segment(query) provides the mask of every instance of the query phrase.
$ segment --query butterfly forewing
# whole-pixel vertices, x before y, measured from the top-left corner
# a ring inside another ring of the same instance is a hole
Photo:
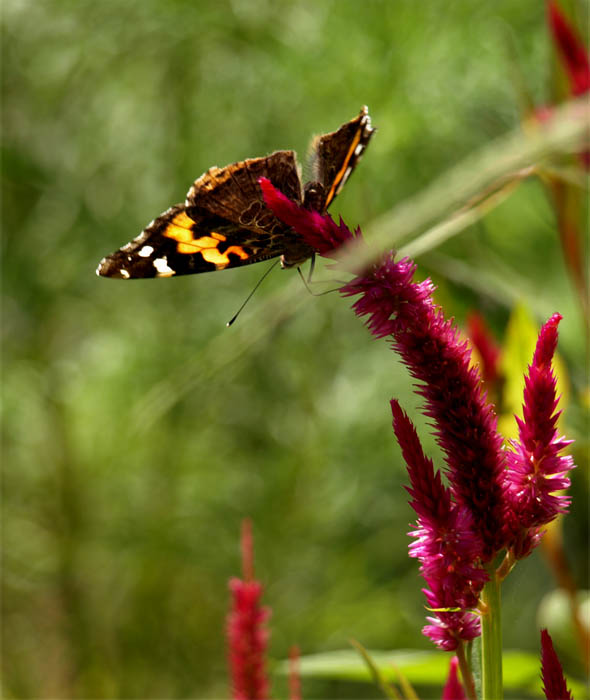
[[[335,197],[339,193],[360,159],[374,132],[368,112],[368,108],[364,106],[357,118],[345,124],[336,131],[322,136],[316,140],[314,165],[315,177],[325,188],[324,210],[328,208]]]
[[[196,207],[175,205],[155,220],[133,241],[101,261],[98,272],[102,276],[126,279],[133,278],[167,277],[218,270],[245,265],[281,255],[283,251],[280,237],[276,240],[266,232],[244,229],[223,218]]]
[[[265,205],[258,182],[260,177],[266,177],[284,194],[299,205],[302,200],[302,189],[294,151],[278,151],[268,156],[243,161],[221,168],[213,167],[196,180],[189,191],[184,205],[175,205],[151,222],[137,238],[102,260],[97,269],[98,275],[123,279],[176,276],[237,267],[280,256],[284,267],[299,265],[313,255],[313,249],[291,228],[282,223]],[[323,212],[342,187],[366,146],[373,132],[367,111],[365,107],[358,116],[333,133],[322,136],[316,142],[316,179],[323,187],[321,198],[314,206]]]

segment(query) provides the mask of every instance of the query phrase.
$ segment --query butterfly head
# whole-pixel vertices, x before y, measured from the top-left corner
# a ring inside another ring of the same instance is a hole
[[[305,184],[303,190],[303,206],[309,210],[322,212],[324,210],[325,196],[325,188],[320,182],[312,181]]]

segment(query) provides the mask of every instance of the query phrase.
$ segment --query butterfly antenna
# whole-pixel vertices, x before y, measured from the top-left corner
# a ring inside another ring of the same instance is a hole
[[[235,322],[241,312],[264,280],[280,261],[279,257],[265,272],[256,284],[238,310],[228,323],[225,326],[229,327]]]

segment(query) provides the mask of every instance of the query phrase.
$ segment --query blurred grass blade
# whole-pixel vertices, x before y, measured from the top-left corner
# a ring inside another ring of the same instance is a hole
[[[401,203],[362,229],[370,246],[358,248],[354,244],[339,257],[343,263],[356,269],[361,268],[372,262],[384,250],[401,246],[403,241],[423,230],[431,224],[462,208],[473,198],[510,174],[539,164],[557,155],[579,152],[587,148],[590,116],[590,105],[585,97],[566,104],[555,110],[552,119],[541,126],[535,122],[528,122],[502,137],[493,141],[438,178],[434,183],[415,196]],[[451,236],[475,220],[466,214],[460,221],[453,224]]]
[[[414,258],[437,247],[443,242],[476,222],[508,198],[514,191],[523,179],[533,174],[535,169],[527,168],[516,174],[504,184],[491,187],[489,193],[477,198],[477,203],[469,204],[441,223],[434,226],[401,248],[399,252],[400,256],[408,256]]]
[[[360,654],[368,668],[375,684],[380,687],[386,697],[391,698],[394,700],[401,700],[401,696],[393,685],[388,683],[382,676],[378,668],[365,648],[357,641],[351,638],[349,642]],[[411,700],[411,697],[406,695],[407,700]]]
[[[400,684],[405,694],[405,697],[409,700],[420,700],[416,692],[411,684],[405,675],[401,671],[393,661],[392,665],[397,675]]]

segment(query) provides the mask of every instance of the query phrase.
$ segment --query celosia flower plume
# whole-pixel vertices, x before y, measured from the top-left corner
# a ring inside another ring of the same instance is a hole
[[[572,442],[558,435],[557,423],[560,413],[557,409],[556,380],[552,370],[552,360],[557,344],[557,327],[562,317],[555,313],[541,329],[532,362],[525,380],[523,419],[517,418],[520,439],[511,442],[512,449],[507,454],[509,468],[506,474],[506,492],[508,515],[507,527],[512,524],[514,530],[512,545],[518,557],[525,556],[538,539],[540,526],[547,524],[559,514],[566,512],[570,504],[570,497],[559,492],[570,487],[570,481],[566,474],[574,467],[572,456],[560,454]]]
[[[487,578],[485,571],[479,566],[483,542],[474,534],[471,515],[464,506],[452,502],[451,491],[442,484],[440,473],[435,471],[431,460],[424,455],[414,427],[395,399],[391,403],[393,418],[393,427],[407,465],[411,486],[407,489],[412,498],[410,504],[418,516],[418,528],[409,534],[416,539],[410,546],[409,554],[421,562],[420,570],[429,588],[424,590],[429,606],[435,610],[436,617],[427,618],[430,623],[423,631],[439,647],[446,650],[456,649],[459,642],[475,638],[480,634],[479,618],[468,611],[477,605],[479,594]],[[440,608],[459,608],[449,612]]]
[[[557,338],[558,314],[552,317],[541,332],[526,385],[524,419],[519,422],[520,439],[507,461],[493,405],[488,403],[478,368],[470,365],[470,347],[432,299],[434,288],[430,280],[414,283],[415,264],[407,258],[397,260],[391,251],[340,289],[343,296],[359,296],[352,306],[357,315],[365,317],[367,326],[376,338],[388,337],[418,383],[416,390],[424,399],[424,413],[432,419],[436,438],[444,454],[448,487],[444,486],[431,461],[424,455],[415,429],[396,401],[392,401],[394,430],[407,465],[410,481],[411,504],[418,517],[409,554],[420,561],[420,570],[428,586],[424,591],[432,616],[423,631],[438,647],[449,651],[479,635],[479,620],[471,610],[478,605],[479,595],[487,579],[486,567],[504,547],[512,547],[515,558],[526,555],[538,541],[539,527],[567,508],[568,500],[554,492],[570,484],[564,473],[573,466],[571,459],[558,454],[569,443],[556,435],[555,380],[550,367]],[[337,226],[331,217],[303,209],[276,190],[268,180],[260,181],[265,201],[278,218],[294,228],[319,254],[338,259],[337,247],[353,240],[363,242],[359,229],[353,235],[341,220]]]
[[[263,590],[262,584],[254,579],[253,564],[253,546],[250,521],[244,520],[242,527],[242,549],[243,579],[234,578],[230,580],[229,587],[232,594],[232,608],[227,618],[228,652],[232,683],[232,697],[236,700],[267,700],[269,685],[265,668],[265,655],[268,637],[268,631],[265,624],[270,615],[270,609],[260,606],[260,600]]]

